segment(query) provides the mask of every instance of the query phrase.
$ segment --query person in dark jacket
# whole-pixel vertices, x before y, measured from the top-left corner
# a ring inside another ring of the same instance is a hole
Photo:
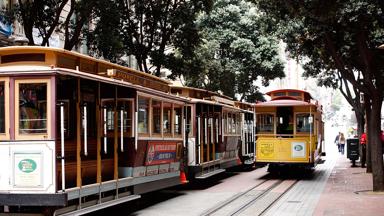
[[[340,149],[339,140],[340,132],[339,132],[335,139],[334,143],[336,144],[339,152],[341,152]]]

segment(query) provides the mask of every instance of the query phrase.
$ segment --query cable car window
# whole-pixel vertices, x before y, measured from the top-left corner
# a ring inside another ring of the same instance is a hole
[[[256,123],[256,131],[259,133],[270,133],[274,132],[274,115],[270,114],[257,114],[256,117],[257,118]]]
[[[160,134],[161,132],[161,103],[160,101],[152,100],[152,113],[153,117],[152,130],[153,133]]]
[[[18,90],[19,92],[19,134],[36,134],[47,133],[47,83],[21,83]]]
[[[277,92],[272,95],[277,97],[278,96],[285,96],[286,94],[286,92]]]
[[[235,115],[237,116],[236,126],[237,130],[236,133],[239,134],[241,133],[241,118],[240,114]]]
[[[143,98],[139,97],[138,102],[138,132],[141,133],[148,133],[148,129],[149,111],[149,99],[147,98]]]
[[[236,133],[236,129],[237,117],[235,114],[232,114],[232,122],[231,126],[232,130],[231,133],[234,134]]]
[[[181,105],[174,105],[174,133],[177,135],[181,135],[182,133],[182,109]]]
[[[189,133],[188,136],[191,137],[193,133],[192,118],[192,108],[191,106],[187,106],[186,109],[186,111],[184,115],[185,115],[186,119],[186,126],[185,124],[186,129],[189,129]]]
[[[109,131],[113,131],[114,129],[114,111],[113,107],[107,107],[107,111],[106,115],[107,114],[106,118],[107,122],[106,121],[107,125],[107,130]]]
[[[310,131],[310,129],[311,127],[313,132],[313,120],[311,123],[310,114],[308,113],[299,113],[301,114],[296,114],[296,131],[298,132],[302,132],[309,133]],[[312,117],[313,119],[313,114]]]
[[[127,134],[125,135],[131,136],[132,128],[132,103],[131,101],[127,101],[123,100],[118,102],[119,106],[118,121],[118,126],[119,132],[121,129],[121,115],[120,113],[122,110],[123,114],[123,132]]]
[[[233,123],[232,114],[230,113],[228,113],[227,124],[228,128],[227,129],[227,133],[230,134],[232,133],[232,127]]]
[[[172,105],[173,104],[164,102],[163,105],[163,132],[166,136],[167,133],[168,135],[172,133],[171,129],[172,121],[171,119],[172,115],[171,116],[172,110]]]
[[[5,133],[5,82],[0,82],[0,133]]]

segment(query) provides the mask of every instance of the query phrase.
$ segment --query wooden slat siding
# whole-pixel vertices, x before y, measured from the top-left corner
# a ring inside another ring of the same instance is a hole
[[[100,63],[98,63],[97,70],[98,75],[99,74],[103,73],[107,73],[107,69],[108,69],[107,65]]]
[[[79,187],[82,185],[81,178],[81,135],[81,122],[80,103],[80,78],[78,78],[77,81],[77,89],[76,108],[76,117],[77,115],[76,124],[77,132],[76,136],[77,148],[76,154],[77,162],[77,177],[76,186]]]
[[[115,79],[123,80],[131,83],[158,90],[164,92],[170,92],[170,87],[169,85],[165,85],[158,80],[155,80],[155,79],[151,77],[147,77],[143,76],[144,72],[142,72],[143,74],[136,74],[131,72],[127,70],[125,71],[113,68],[116,69],[116,74]]]
[[[79,69],[80,71],[94,74],[98,72],[95,71],[95,62],[93,61],[91,61],[79,58],[80,60],[80,69]]]
[[[66,189],[74,187],[76,187],[77,166],[77,162],[75,161],[66,161],[65,165],[66,177]],[[82,170],[81,175],[83,181],[90,181],[89,177],[93,176],[97,169],[97,161],[95,160],[85,160],[87,161],[82,161]],[[107,175],[112,175],[113,169],[113,159],[103,159],[102,162],[101,170]],[[57,176],[59,177],[58,181],[61,185],[61,165],[57,167]],[[93,181],[93,179],[90,180]]]
[[[96,114],[97,136],[97,183],[101,183],[102,180],[101,175],[101,141],[102,137],[101,124],[102,126],[101,111],[100,113],[101,106],[100,101],[101,103],[100,96],[100,84],[98,81],[98,89],[96,105]]]
[[[77,59],[74,57],[66,56],[58,54],[57,55],[57,67],[59,67],[71,69],[75,70],[76,69],[76,65]]]

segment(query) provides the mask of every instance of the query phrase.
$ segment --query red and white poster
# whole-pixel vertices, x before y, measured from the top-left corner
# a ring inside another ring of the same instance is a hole
[[[169,163],[174,162],[176,158],[176,154],[177,144],[176,142],[158,142],[154,141],[148,143],[147,154],[145,165],[155,165]]]

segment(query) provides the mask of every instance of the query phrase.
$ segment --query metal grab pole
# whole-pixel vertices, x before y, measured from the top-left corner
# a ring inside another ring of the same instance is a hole
[[[224,143],[224,134],[225,128],[224,130],[225,123],[224,125],[225,121],[226,120],[222,119],[222,125],[221,129],[222,129],[221,133],[222,143]]]
[[[107,154],[107,109],[105,108],[103,108],[103,113],[104,115],[103,120],[104,120],[103,124],[104,140],[104,153]]]
[[[210,123],[211,127],[210,142],[210,143],[214,144],[214,138],[213,131],[214,133],[213,126],[213,118],[211,118],[208,120],[212,123]]]
[[[310,157],[309,159],[311,163],[312,155],[312,123],[313,121],[312,116],[311,105],[310,107],[310,108],[309,125],[310,123],[309,127],[310,131],[310,145],[309,149],[310,153]]]
[[[187,141],[182,143],[184,143],[183,145],[184,149],[187,145],[186,143],[188,143],[188,140],[185,138],[189,136],[186,134],[187,127],[186,129],[186,121],[184,118],[183,121],[182,130],[183,140],[185,140]]]
[[[84,135],[84,155],[86,156],[88,155],[87,146],[87,108],[86,104],[84,104],[83,111],[83,119]]]
[[[248,120],[244,120],[245,123],[244,128],[245,129],[244,132],[244,136],[245,148],[246,146],[245,151],[246,155],[249,154],[249,125]]]
[[[137,150],[138,144],[138,113],[136,110],[135,115],[135,150]]]
[[[218,140],[219,127],[219,122],[218,124],[219,120],[219,119],[215,119],[216,131],[216,143],[220,142]]]
[[[123,138],[124,132],[124,127],[123,129],[124,123],[123,125],[124,121],[124,115],[123,110],[120,110],[120,136],[121,148],[121,152],[124,152],[124,146],[123,139],[124,137]]]
[[[62,102],[60,105],[60,126],[61,144],[61,163],[62,181],[62,191],[65,191],[65,159],[64,142],[64,105]]]
[[[197,117],[197,130],[196,137],[198,141],[198,164],[200,164],[201,158],[201,154],[200,149],[201,151],[200,147],[201,149],[200,145],[201,145],[200,126],[200,117]]]
[[[205,145],[207,145],[208,141],[208,135],[207,137],[208,132],[207,123],[207,118],[204,118],[204,127],[205,135],[204,133],[205,141]]]

